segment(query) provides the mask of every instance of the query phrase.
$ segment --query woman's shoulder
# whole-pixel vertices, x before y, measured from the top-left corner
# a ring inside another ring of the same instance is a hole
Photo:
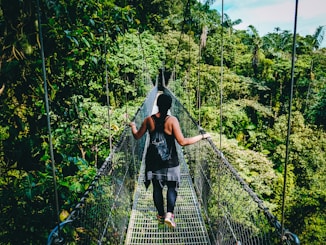
[[[144,120],[151,120],[158,117],[157,116],[156,114],[152,114],[146,117],[145,118]]]
[[[169,115],[168,116],[166,119],[166,123],[171,124],[179,123],[178,122],[178,120],[175,116]]]
[[[169,117],[166,119],[169,119],[172,120],[170,119],[174,120],[178,120],[175,116],[171,115],[166,116]]]
[[[152,123],[154,119],[153,116],[154,115],[151,115],[147,116],[144,120],[144,121],[147,125]]]

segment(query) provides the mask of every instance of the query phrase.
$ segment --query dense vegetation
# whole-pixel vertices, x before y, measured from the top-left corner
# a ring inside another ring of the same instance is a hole
[[[249,26],[247,31],[234,30],[234,26],[242,20],[233,21],[226,17],[223,24],[219,12],[210,9],[208,5],[191,0],[187,6],[182,0],[132,0],[128,1],[100,0],[40,1],[43,36],[39,36],[38,14],[36,1],[0,0],[0,170],[1,224],[0,239],[2,244],[43,244],[50,230],[55,226],[56,218],[52,171],[49,145],[40,48],[43,37],[46,70],[51,116],[51,123],[58,188],[60,210],[70,210],[91,181],[98,168],[110,152],[111,144],[115,144],[127,120],[126,115],[133,114],[150,88],[149,81],[154,80],[163,63],[166,74],[176,73],[169,86],[206,130],[218,135],[221,123],[224,137],[223,149],[230,160],[259,196],[271,205],[274,214],[280,217],[289,101],[292,43],[291,31],[277,29],[261,38],[254,26]],[[325,241],[326,219],[325,205],[326,193],[326,50],[320,48],[324,27],[316,27],[315,35],[297,36],[296,61],[294,76],[294,92],[286,208],[286,226],[300,237],[302,244],[320,244]],[[220,106],[221,54],[220,49],[223,44],[223,87],[222,122],[220,122]]]

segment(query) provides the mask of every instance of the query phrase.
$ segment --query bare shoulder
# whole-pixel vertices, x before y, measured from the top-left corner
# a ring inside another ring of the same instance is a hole
[[[174,116],[170,115],[172,116],[169,116],[166,120],[166,124],[171,125],[175,125],[173,126],[179,125],[179,123],[178,119]]]
[[[173,121],[178,121],[178,120],[175,116],[169,115],[168,114],[168,119],[167,117],[166,121],[175,122]]]
[[[144,124],[147,126],[145,127],[151,131],[153,131],[155,128],[153,119],[150,117],[153,115],[149,115],[151,116],[147,116],[144,120]]]
[[[152,120],[151,116],[152,115],[148,116],[144,119],[144,123],[147,125],[151,124],[153,122],[153,118]]]

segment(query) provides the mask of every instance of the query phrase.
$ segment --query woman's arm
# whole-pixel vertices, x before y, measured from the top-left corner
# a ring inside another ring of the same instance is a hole
[[[174,136],[178,143],[182,146],[190,145],[195,143],[203,139],[209,138],[211,136],[208,133],[202,134],[188,138],[185,138],[182,133],[178,120],[174,117],[172,119],[171,117],[172,128],[172,132]]]
[[[131,128],[132,133],[135,139],[137,140],[141,138],[145,133],[147,129],[148,116],[147,118],[145,118],[141,126],[138,131],[135,123],[136,122],[131,122],[129,125]]]

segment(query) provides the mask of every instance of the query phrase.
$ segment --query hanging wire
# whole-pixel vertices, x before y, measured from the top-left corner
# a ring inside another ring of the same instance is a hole
[[[221,48],[220,52],[221,60],[221,64],[220,83],[220,138],[219,145],[221,153],[222,153],[222,116],[223,88],[223,67],[224,65],[223,60],[224,52],[223,54],[224,38],[224,24],[223,26],[224,18],[224,0],[222,0],[221,13]],[[218,215],[219,219],[224,216],[222,215],[223,210],[221,206],[221,188],[222,190],[221,184],[222,186],[221,180],[222,166],[220,163],[218,166],[218,195],[217,199]]]
[[[179,50],[181,41],[183,34],[185,31],[185,23],[186,23],[190,22],[189,18],[190,14],[190,0],[188,0],[186,5],[184,9],[184,18],[182,24],[181,31],[179,36],[178,43],[176,50],[176,56],[175,54],[174,64],[172,72],[171,79],[172,81],[176,81],[177,76],[176,73],[176,66],[177,66]],[[175,90],[176,85],[175,87],[174,85],[174,90]],[[174,92],[176,91],[172,91]],[[187,80],[187,77],[186,78]]]
[[[197,101],[198,117],[198,124],[200,127],[201,123],[201,102],[200,85],[200,72],[201,66],[200,68],[201,54],[201,46],[200,44],[199,51],[198,65],[197,82]]]
[[[110,112],[111,108],[110,103],[110,92],[108,75],[108,71],[107,54],[107,37],[108,39],[107,32],[108,29],[104,21],[104,11],[102,8],[102,17],[104,37],[104,55],[105,73],[105,79],[106,91],[107,109],[108,122],[109,138],[109,148],[111,153],[113,148],[112,143],[111,122],[111,117]]]
[[[181,40],[184,30],[184,21],[182,24],[182,28],[179,36],[177,48],[176,47],[176,52],[174,60],[174,65],[172,70],[171,81],[175,82],[176,80],[177,75],[176,72],[176,68],[178,60],[179,49]],[[176,87],[177,87],[174,82],[173,90],[174,94],[176,91]]]
[[[223,64],[224,54],[224,29],[223,25],[224,19],[224,0],[222,0],[221,22],[221,59],[221,63],[220,83],[220,143],[220,150],[222,147],[222,115],[223,93],[223,70],[224,62]]]
[[[126,28],[124,28],[123,39],[123,48],[124,66],[124,72],[123,77],[126,83],[128,80],[128,84],[130,82],[126,72],[127,69],[125,68],[127,67],[126,54],[125,44],[126,40]],[[124,97],[125,109],[125,124],[129,123],[128,122],[128,116],[127,118],[128,112],[128,91],[126,90],[124,91],[125,95]]]
[[[198,64],[197,81],[197,100],[198,118],[198,124],[200,127],[201,123],[201,109],[200,102],[201,98],[200,93],[200,73],[201,65],[200,67],[201,57],[201,50],[202,46],[203,32],[199,41],[199,47],[198,60]]]
[[[47,82],[45,64],[44,48],[43,39],[42,29],[41,14],[39,0],[37,0],[37,5],[38,23],[39,37],[41,48],[42,68],[44,87],[44,91],[45,103],[47,118],[48,135],[49,139],[50,155],[51,157],[52,171],[54,188],[55,200],[57,218],[58,236],[59,240],[61,240],[60,221],[59,211],[58,190],[57,192],[56,171],[55,162],[53,148],[52,137],[51,126],[50,117],[49,102],[48,97]]]
[[[108,119],[109,137],[109,142],[110,152],[112,152],[112,142],[111,125],[110,106],[110,101],[109,97],[110,91],[109,87],[108,76],[107,53],[107,46],[106,44],[107,36],[106,34],[107,30],[105,27],[104,34],[104,44],[105,68],[105,77],[106,91],[106,95],[108,111]]]
[[[189,86],[191,77],[191,65],[190,58],[191,60],[190,47],[190,30],[188,33],[188,62],[189,60],[188,66],[186,78],[187,84],[186,82],[187,87],[188,101],[188,111],[191,111],[191,99],[189,95],[190,94],[190,90]]]
[[[202,29],[202,33],[200,39],[199,51],[198,66],[198,75],[197,90],[198,88],[197,95],[197,103],[199,111],[198,114],[199,114],[198,119],[198,123],[200,127],[201,123],[201,98],[200,81],[201,64],[202,54],[202,47],[203,49],[206,45],[207,37],[207,33],[208,31],[206,26],[203,26]]]
[[[127,81],[129,85],[129,82],[130,84],[129,77],[127,76],[126,69],[127,64],[126,59],[126,53],[125,53],[126,51],[125,46],[126,32],[124,32],[123,37],[123,49],[124,65],[125,65],[124,68],[124,75],[123,75],[125,82],[124,80],[125,84]],[[125,115],[128,115],[128,92],[126,90],[124,91],[125,95],[124,97],[125,109]],[[125,124],[129,123],[127,121],[127,117],[125,117]]]
[[[137,32],[138,36],[139,42],[141,50],[143,63],[142,64],[143,78],[146,83],[149,84],[149,80],[150,80],[149,78],[147,62],[147,58],[145,54],[145,50],[144,49],[142,40],[141,35],[139,30],[139,28]]]
[[[286,194],[287,176],[287,167],[289,159],[289,151],[291,128],[292,103],[293,97],[294,74],[294,69],[296,50],[296,42],[297,24],[298,2],[298,0],[296,0],[295,8],[294,29],[293,37],[292,50],[291,71],[291,79],[290,96],[289,105],[288,110],[289,108],[288,117],[287,128],[286,149],[286,156],[284,168],[284,181],[283,185],[282,202],[282,212],[281,229],[282,235],[281,240],[285,239],[284,232],[284,227],[285,205]]]
[[[122,24],[123,31],[122,35],[123,41],[123,48],[124,66],[124,74],[123,76],[126,83],[128,80],[128,84],[130,82],[126,72],[127,69],[125,68],[127,67],[125,46],[127,30],[128,26],[128,24],[126,28],[126,23],[124,22]],[[125,122],[124,122],[127,126],[128,120],[128,90],[124,90],[124,94],[125,94],[124,98],[125,108],[125,118],[124,116]],[[123,11],[121,11],[121,18],[124,20]],[[124,6],[126,6],[126,0],[124,2]],[[133,44],[133,40],[132,38],[132,42]]]
[[[177,66],[179,50],[181,41],[183,34],[185,31],[185,23],[187,23],[189,22],[188,13],[190,12],[189,7],[190,9],[190,1],[188,0],[186,6],[184,10],[184,18],[182,24],[181,31],[179,36],[178,43],[176,50],[176,52],[174,60],[174,65],[171,77],[172,81],[176,81],[177,76],[176,71],[176,66]],[[176,87],[175,85],[174,87]]]
[[[189,64],[188,62],[187,76],[187,80],[188,84],[190,84],[191,74],[191,49],[190,45],[191,39],[190,33],[191,35],[191,5],[190,0],[188,0],[187,7],[188,18],[187,21],[189,25],[188,34],[188,58]],[[191,99],[189,95],[188,97],[188,110],[191,111]],[[187,86],[187,90],[188,96],[189,94],[190,93],[189,89],[189,86]]]

